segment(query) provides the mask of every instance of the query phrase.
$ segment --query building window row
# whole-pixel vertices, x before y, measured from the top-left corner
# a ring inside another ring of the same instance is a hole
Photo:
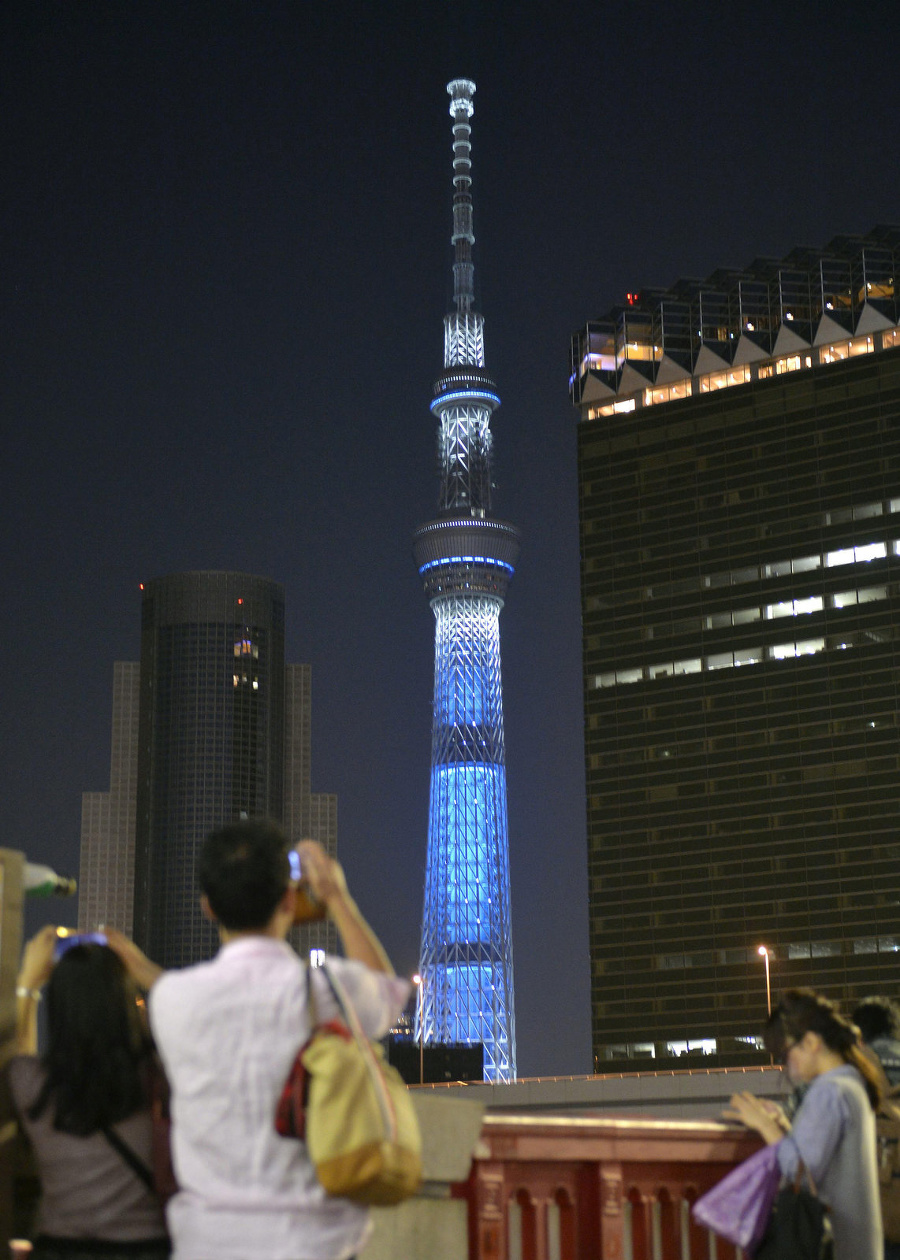
[[[770,959],[785,958],[791,960],[841,956],[846,953],[855,955],[884,953],[889,954],[900,952],[900,942],[896,936],[873,936],[850,940],[808,941],[791,943],[777,948],[769,948]],[[695,967],[728,966],[759,963],[759,948],[739,949],[704,951],[696,954],[680,953],[658,955],[655,959],[655,970],[683,970]]]
[[[838,635],[821,636],[770,645],[756,645],[684,659],[660,662],[648,665],[602,672],[593,676],[592,689],[601,689],[659,679],[799,658],[827,651],[841,650],[889,642],[893,636],[892,627],[886,626]]]
[[[642,593],[644,600],[673,597],[694,592],[721,589],[813,571],[869,562],[893,556],[900,556],[900,539],[887,539],[834,549],[822,553],[713,573],[645,587]],[[832,512],[824,514],[822,524],[846,523],[850,518],[842,513]],[[867,511],[874,515],[873,509],[883,505],[875,504],[846,510],[847,514]],[[889,512],[900,511],[900,500],[889,500]],[[864,519],[861,515],[853,519]]]
[[[847,608],[888,599],[895,589],[887,584],[833,593],[827,596],[815,595],[803,598],[783,600],[773,604],[726,610],[701,617],[680,619],[662,628],[663,632],[670,635],[693,634],[703,630],[714,630],[740,626],[758,621],[809,615],[831,609],[841,610]],[[656,637],[654,627],[644,627],[643,636],[647,641]]]

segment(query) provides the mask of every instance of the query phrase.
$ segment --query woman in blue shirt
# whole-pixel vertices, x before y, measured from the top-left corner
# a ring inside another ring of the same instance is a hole
[[[881,1095],[877,1073],[860,1048],[857,1028],[837,1012],[831,1003],[807,989],[790,990],[773,1013],[766,1029],[765,1042],[776,1061],[781,1061],[792,1086],[809,1086],[791,1122],[777,1105],[744,1092],[733,1096],[726,1115],[757,1131],[769,1145],[778,1143],[778,1163],[782,1173],[792,1178],[802,1160],[829,1212],[833,1231],[835,1260],[883,1260],[883,1243],[876,1160],[875,1113]]]

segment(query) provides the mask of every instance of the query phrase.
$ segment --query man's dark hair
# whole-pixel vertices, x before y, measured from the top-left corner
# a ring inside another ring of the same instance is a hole
[[[896,1038],[900,1029],[900,1009],[893,1001],[883,996],[872,996],[862,1000],[852,1013],[852,1020],[859,1028],[864,1042],[868,1043],[880,1037]]]
[[[287,838],[277,823],[268,818],[257,818],[232,823],[210,834],[205,840],[200,852],[197,871],[199,885],[214,915],[224,928],[234,931],[251,931],[264,928],[269,922],[290,881]]]

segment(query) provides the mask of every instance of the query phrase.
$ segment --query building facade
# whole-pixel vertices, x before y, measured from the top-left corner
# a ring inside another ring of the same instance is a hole
[[[164,966],[183,966],[213,954],[218,944],[215,928],[200,914],[194,870],[198,848],[209,831],[237,818],[266,815],[283,821],[292,839],[312,834],[314,824],[322,823],[321,838],[332,853],[336,848],[336,801],[327,806],[309,791],[310,667],[284,665],[284,601],[282,588],[270,580],[240,573],[192,572],[157,579],[143,586],[141,663],[118,663],[115,668],[110,792],[86,794],[83,800],[80,923],[86,927],[103,921],[121,924],[150,956]],[[298,935],[298,946],[333,945],[333,929],[318,927],[315,942]]]
[[[483,316],[474,309],[473,226],[470,137],[475,83],[456,79],[447,86],[453,123],[453,183],[454,311],[444,319],[444,368],[436,383],[431,409],[439,422],[438,449],[441,472],[439,516],[416,530],[415,557],[436,621],[430,808],[420,970],[421,984],[417,1034],[427,1042],[483,1043],[485,1079],[504,1082],[516,1076],[514,995],[510,911],[507,797],[500,652],[499,616],[519,552],[519,531],[491,515],[491,415],[501,401],[485,369]]]
[[[707,1062],[753,1059],[766,1010],[766,948],[773,996],[790,985],[810,985],[847,1004],[871,991],[896,996],[900,922],[900,342],[894,281],[900,231],[884,228],[748,268],[639,295],[573,336],[571,391],[582,415],[578,431],[594,1068],[707,1055]]]

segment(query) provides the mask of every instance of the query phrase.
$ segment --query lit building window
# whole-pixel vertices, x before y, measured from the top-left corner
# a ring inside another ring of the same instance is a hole
[[[671,1056],[678,1057],[691,1054],[710,1055],[717,1053],[717,1039],[705,1038],[698,1039],[671,1041],[666,1041],[666,1053]]]
[[[823,610],[824,602],[820,595],[803,599],[791,600],[771,605],[767,605],[765,609],[765,618],[769,619],[815,613]]]
[[[771,659],[780,660],[815,654],[824,650],[825,644],[823,637],[805,641],[776,645],[768,649]]]
[[[841,549],[826,553],[825,558],[826,567],[836,567],[848,564],[869,562],[873,560],[886,558],[887,550],[885,543],[881,542]]]
[[[854,338],[849,341],[849,354],[851,357],[870,353],[874,351],[874,344],[872,336]]]

